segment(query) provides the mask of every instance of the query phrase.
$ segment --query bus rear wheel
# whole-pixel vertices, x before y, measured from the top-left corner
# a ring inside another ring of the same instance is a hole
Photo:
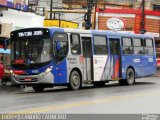
[[[81,85],[81,79],[79,73],[75,70],[71,72],[69,86],[68,84],[69,89],[73,90],[77,90],[80,89]]]
[[[44,88],[43,86],[34,86],[32,87],[35,92],[43,92]]]
[[[129,85],[129,86],[134,84],[135,82],[135,74],[133,69],[132,68],[128,68],[127,72],[126,73],[126,79],[120,80],[119,83],[121,85]]]

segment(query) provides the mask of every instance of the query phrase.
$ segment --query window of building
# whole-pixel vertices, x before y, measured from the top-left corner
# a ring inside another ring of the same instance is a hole
[[[149,55],[153,55],[154,53],[153,44],[153,40],[151,39],[145,39],[145,54]]]
[[[108,50],[107,41],[105,36],[94,36],[94,53],[97,55],[104,55],[108,54]]]
[[[133,38],[133,42],[134,50],[134,54],[144,54],[143,41],[142,39],[137,38]]]
[[[156,11],[160,11],[160,5],[154,4],[153,5],[153,10]]]
[[[122,53],[125,54],[133,54],[133,52],[132,39],[130,38],[122,38],[122,46],[123,44]]]
[[[78,34],[71,34],[71,52],[73,55],[77,55],[81,54],[81,50],[80,37]]]

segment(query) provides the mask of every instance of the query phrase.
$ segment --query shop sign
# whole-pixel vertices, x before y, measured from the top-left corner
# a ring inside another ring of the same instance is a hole
[[[137,34],[139,34],[141,29],[142,15],[140,14],[136,14],[135,19],[134,33]]]
[[[120,18],[112,18],[108,19],[106,23],[107,27],[111,30],[117,30],[115,31],[123,30],[126,26],[126,21],[124,19]]]
[[[17,10],[28,11],[28,0],[0,0],[0,6],[3,6],[8,8],[12,8]]]
[[[44,27],[55,27],[68,28],[78,28],[79,24],[75,22],[68,21],[62,20],[51,20],[45,19],[44,22]]]

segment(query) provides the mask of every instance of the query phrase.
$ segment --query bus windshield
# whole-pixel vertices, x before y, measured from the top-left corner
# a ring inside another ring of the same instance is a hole
[[[25,69],[33,69],[33,67],[35,68],[44,66],[46,64],[52,60],[51,53],[51,40],[48,38],[39,38],[32,37],[34,38],[27,38],[14,40],[11,42],[11,46],[12,52],[13,53],[11,59],[12,65],[17,68],[18,67]]]

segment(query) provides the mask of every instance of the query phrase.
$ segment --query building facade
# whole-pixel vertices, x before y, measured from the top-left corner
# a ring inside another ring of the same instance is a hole
[[[121,32],[129,32],[137,34],[140,34],[142,29],[142,11],[139,9],[107,9],[103,10],[97,9],[96,14],[96,29],[103,30],[114,30],[114,27],[121,26],[123,25],[119,23],[116,23],[120,21],[124,22],[124,25],[118,29]],[[156,47],[157,59],[160,59],[160,11],[146,10],[145,9],[144,15],[145,13],[144,24],[144,25],[146,32],[145,34],[148,34],[154,36],[156,41]],[[112,26],[110,25],[108,25],[110,21],[112,22]]]

